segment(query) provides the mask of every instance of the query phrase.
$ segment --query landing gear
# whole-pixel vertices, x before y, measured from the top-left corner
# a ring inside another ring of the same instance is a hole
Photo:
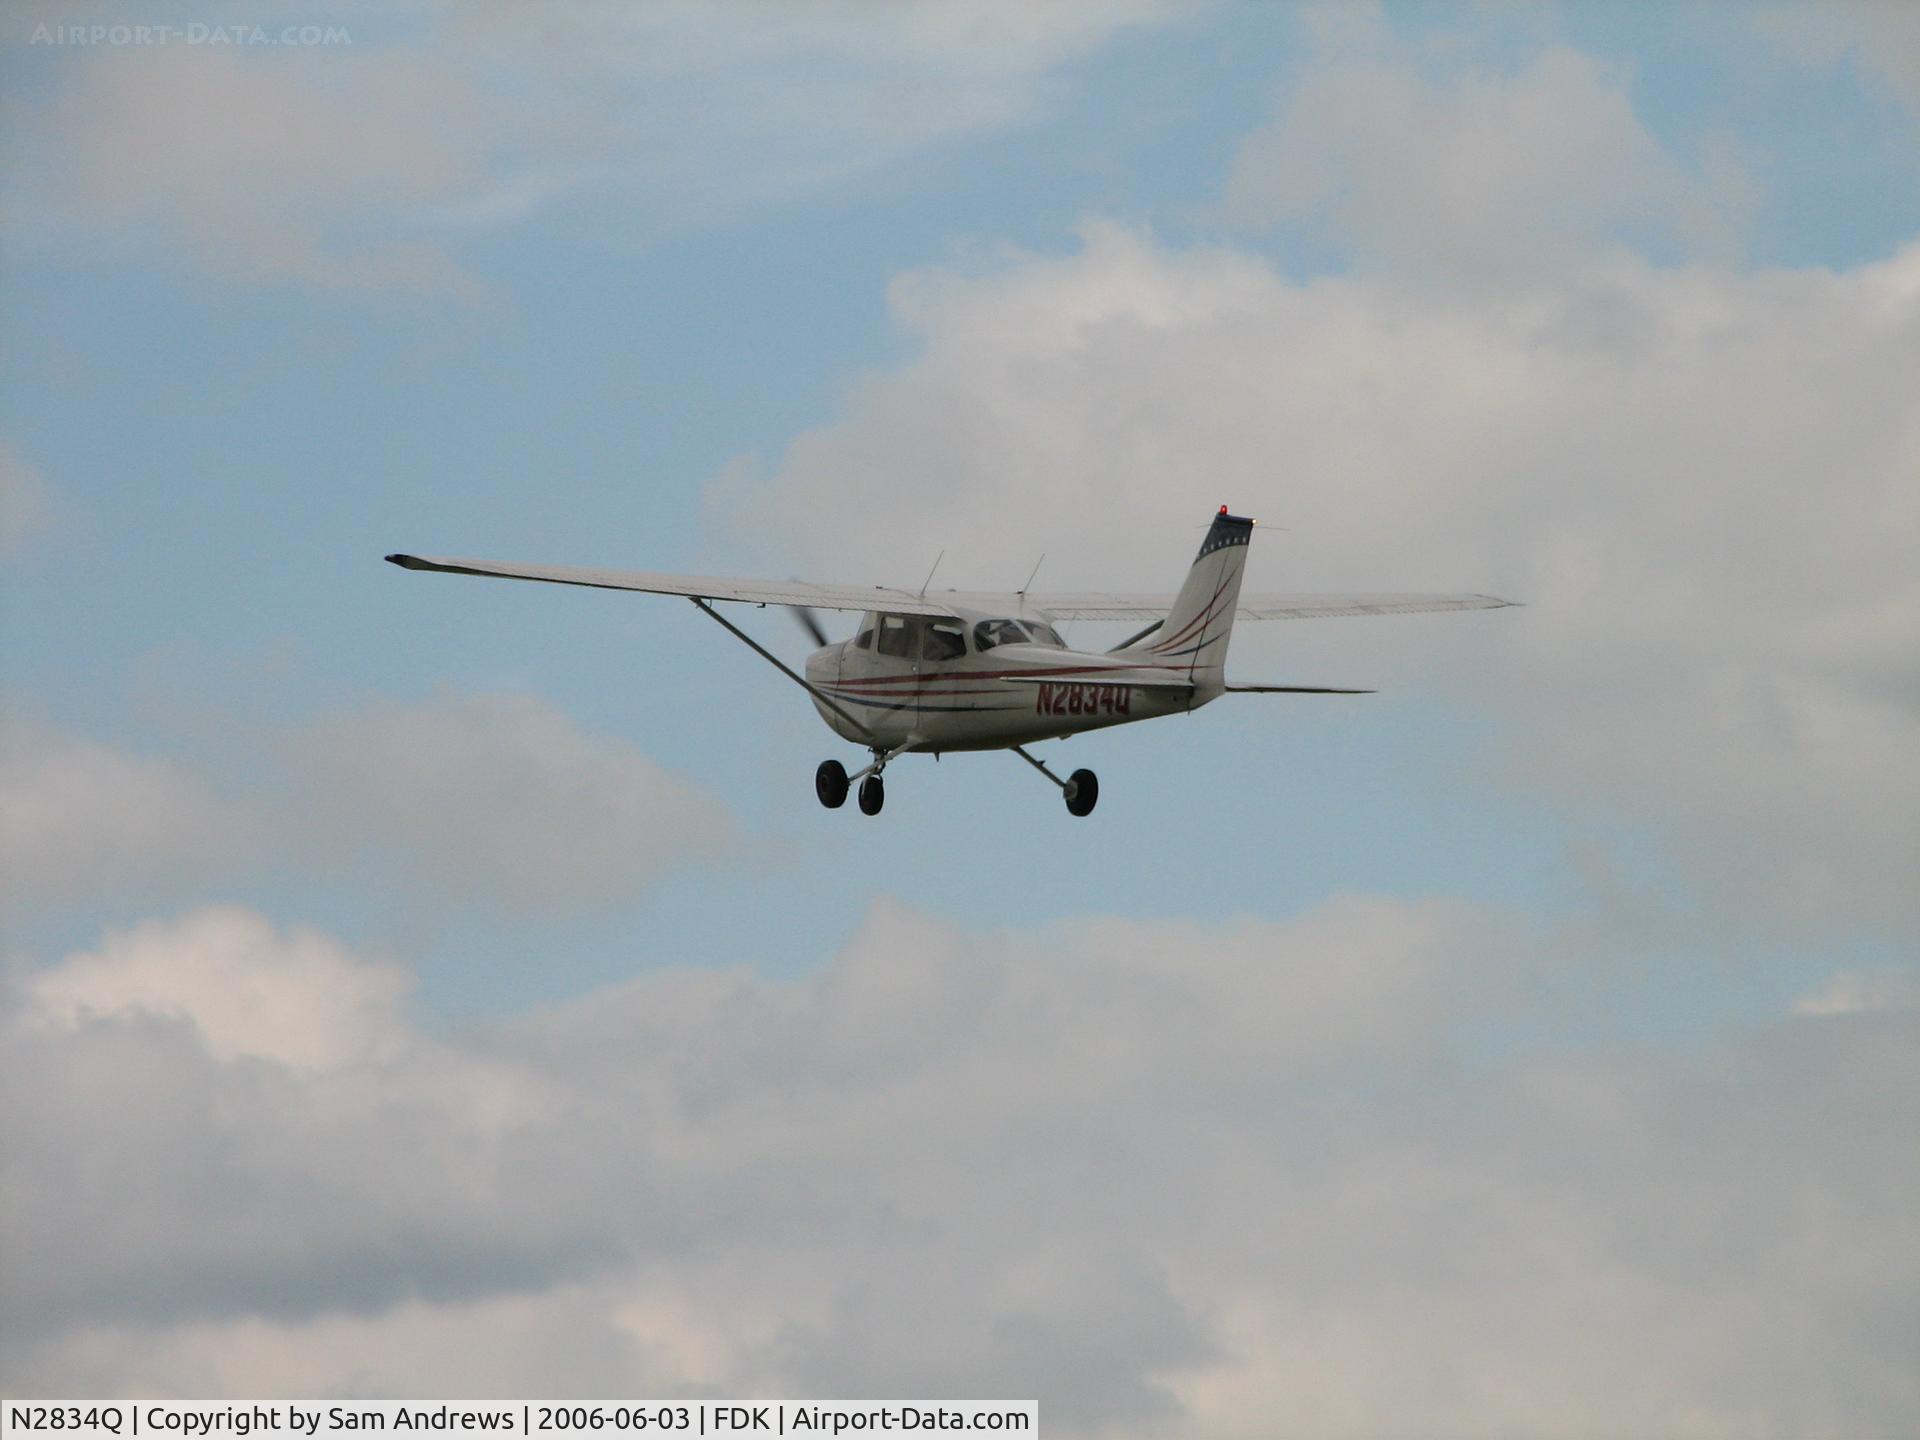
[[[1098,800],[1098,781],[1093,771],[1086,769],[1078,769],[1066,780],[1062,780],[1042,762],[1033,756],[1023,746],[1015,745],[1007,748],[1061,788],[1068,811],[1075,817],[1084,817],[1092,812]]]
[[[1074,816],[1083,817],[1091,813],[1097,802],[1099,791],[1097,776],[1090,770],[1084,768],[1074,771],[1064,789],[1064,796],[1067,809]]]
[[[838,808],[843,805],[854,782],[858,782],[857,793],[859,807],[864,814],[871,816],[879,814],[884,804],[884,786],[882,772],[888,762],[903,751],[905,746],[889,749],[873,748],[873,763],[850,775],[838,760],[823,761],[816,771],[815,784],[817,797],[826,808]]]
[[[838,760],[828,760],[821,763],[816,772],[815,783],[817,797],[822,805],[830,809],[840,808],[845,802],[850,788],[849,777],[843,765]]]

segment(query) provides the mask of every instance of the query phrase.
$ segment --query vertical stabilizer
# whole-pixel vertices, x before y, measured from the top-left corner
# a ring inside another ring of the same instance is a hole
[[[1136,653],[1161,665],[1175,665],[1186,671],[1196,686],[1196,700],[1211,699],[1224,688],[1224,666],[1254,520],[1229,514],[1224,505],[1213,519],[1205,539],[1168,616],[1156,630],[1122,653]]]

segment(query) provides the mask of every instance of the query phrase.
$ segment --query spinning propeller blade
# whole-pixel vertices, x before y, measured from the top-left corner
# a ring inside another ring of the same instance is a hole
[[[802,627],[810,636],[817,646],[824,647],[829,643],[827,635],[816,613],[812,608],[801,605],[788,606]]]

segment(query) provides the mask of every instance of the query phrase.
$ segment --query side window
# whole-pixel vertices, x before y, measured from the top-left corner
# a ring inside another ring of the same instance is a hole
[[[909,658],[911,654],[911,634],[907,617],[896,615],[882,615],[879,622],[880,627],[877,639],[877,649],[880,654],[901,658]]]
[[[973,633],[974,649],[981,652],[988,651],[1000,642],[993,621],[982,620],[975,625]]]
[[[927,623],[923,635],[922,657],[931,661],[946,661],[960,657],[965,653],[964,630],[962,622],[945,620],[932,620]]]

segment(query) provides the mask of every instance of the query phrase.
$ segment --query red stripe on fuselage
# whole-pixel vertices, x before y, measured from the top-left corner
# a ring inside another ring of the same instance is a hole
[[[952,674],[914,674],[837,680],[833,683],[844,688],[885,687],[944,681],[954,683],[1009,678],[1048,678],[1073,675],[1118,675],[1124,671],[1152,670],[1170,674],[1182,674],[1186,666],[1136,665],[1121,666],[1090,665],[975,671]],[[1123,679],[1113,683],[1126,683]]]

